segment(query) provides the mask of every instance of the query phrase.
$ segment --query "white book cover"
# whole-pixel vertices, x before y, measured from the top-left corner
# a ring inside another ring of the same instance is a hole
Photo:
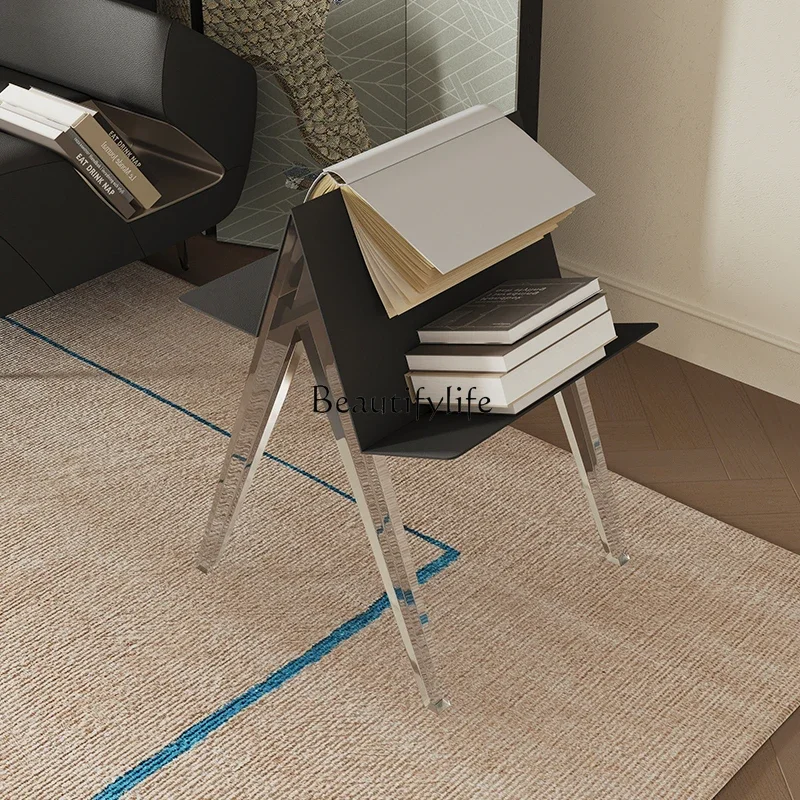
[[[69,108],[75,113],[83,113],[93,116],[97,113],[92,109],[86,107],[81,104],[39,89],[32,87],[28,90],[28,93],[51,101],[59,103]]]
[[[55,99],[45,94],[22,88],[10,83],[6,88],[0,91],[0,100],[7,103],[24,108],[67,127],[74,127],[82,120],[89,116],[88,110],[70,101]]]
[[[589,300],[511,345],[455,344],[422,344],[410,351],[405,357],[410,370],[425,371],[480,372],[507,372],[609,310],[606,299],[602,294]]]
[[[0,107],[18,115],[51,128],[56,129],[63,133],[69,130],[69,127],[28,109],[16,106],[4,100],[0,100]]]
[[[503,407],[497,406],[492,408],[491,413],[504,414],[515,414],[519,413],[537,401],[554,391],[563,384],[586,370],[605,356],[605,347],[600,347],[589,354],[541,385],[514,401],[509,406]]]
[[[443,275],[569,210],[594,195],[591,191],[513,122],[492,106],[477,106],[326,169],[348,184]]]
[[[22,131],[28,131],[44,140],[54,143],[50,149],[59,150],[55,145],[55,140],[64,132],[64,128],[50,122],[39,119],[35,119],[21,113],[13,107],[5,103],[0,103],[0,119]],[[44,143],[36,138],[37,143],[42,144]]]
[[[465,396],[470,388],[474,389],[473,396],[489,398],[489,406],[508,407],[518,399],[580,359],[617,338],[610,312],[606,312],[505,374],[466,372],[410,372],[409,376],[413,389],[424,398],[430,398],[435,402],[449,394]]]

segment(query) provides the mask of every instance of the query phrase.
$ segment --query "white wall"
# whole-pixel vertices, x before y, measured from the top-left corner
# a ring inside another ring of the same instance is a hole
[[[597,197],[577,210],[555,235],[563,269],[602,277],[619,319],[653,319],[663,326],[646,343],[800,403],[800,1],[792,0],[545,0],[540,142],[597,192]]]

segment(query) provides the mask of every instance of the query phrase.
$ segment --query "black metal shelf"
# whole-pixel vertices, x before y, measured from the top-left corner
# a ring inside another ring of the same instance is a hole
[[[397,317],[387,317],[365,265],[340,193],[332,192],[293,209],[292,214],[346,397],[353,408],[355,399],[364,397],[368,411],[349,412],[363,453],[411,458],[450,459],[457,458],[534,407],[656,329],[656,323],[627,323],[616,325],[617,338],[606,347],[605,357],[517,415],[437,413],[432,419],[405,407],[396,412],[371,409],[371,400],[405,399],[408,395],[404,377],[407,370],[405,354],[418,344],[418,329],[455,307],[512,278],[558,277],[559,270],[550,236]],[[275,257],[271,256],[186,295],[188,304],[256,335],[275,267]],[[307,398],[309,414],[313,407],[313,396]]]
[[[657,328],[656,323],[624,323],[615,325],[617,338],[605,347],[606,355],[581,373],[563,384],[516,415],[475,413],[470,415],[440,412],[433,416],[423,414],[364,451],[370,454],[400,457],[435,459],[453,459],[459,457],[503,428],[517,420],[533,408],[567,387]]]

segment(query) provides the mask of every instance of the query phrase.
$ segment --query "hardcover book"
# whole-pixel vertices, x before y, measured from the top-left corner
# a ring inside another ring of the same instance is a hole
[[[328,191],[340,190],[373,283],[389,316],[400,314],[520,250],[551,232],[577,205],[594,194],[500,111],[490,106],[476,106],[327,168],[309,191],[309,200]]]
[[[473,389],[472,395],[476,398],[488,398],[490,407],[501,409],[513,408],[520,398],[530,395],[535,389],[566,370],[572,365],[603,348],[617,336],[610,312],[606,312],[572,333],[505,373],[456,372],[410,372],[408,377],[414,392],[425,398],[429,398],[435,403],[440,399],[456,394],[463,396]]]
[[[537,401],[553,392],[560,386],[579,375],[605,356],[605,347],[600,347],[554,376],[511,403],[509,406],[503,407],[498,406],[492,407],[490,413],[507,414],[516,414],[521,412]]]
[[[113,174],[116,178],[144,209],[152,208],[161,196],[157,189],[123,151],[114,139],[96,119],[98,113],[90,108],[39,90],[27,89],[11,84],[0,92],[0,102],[23,109],[55,123],[73,129]]]
[[[455,344],[422,344],[410,351],[405,357],[410,370],[423,371],[479,372],[507,372],[580,328],[609,310],[604,294],[599,294],[511,345]]]
[[[130,201],[130,195],[124,191],[114,177],[96,157],[72,128],[55,123],[45,122],[25,114],[19,113],[3,102],[0,106],[0,130],[4,131],[39,144],[65,157],[78,171],[81,176],[111,205],[125,218],[128,219],[137,211]]]
[[[418,332],[421,343],[438,343],[511,344],[600,292],[599,280],[591,278],[554,278],[505,281],[493,289],[422,327]]]

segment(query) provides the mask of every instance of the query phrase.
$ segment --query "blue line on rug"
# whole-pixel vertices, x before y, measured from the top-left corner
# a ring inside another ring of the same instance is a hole
[[[105,374],[186,415],[198,422],[230,438],[230,433],[176,403],[92,360],[83,356],[48,337],[8,316],[4,316],[0,318],[35,338],[40,340],[71,357]]]
[[[350,619],[312,646],[304,653],[281,667],[262,682],[255,685],[185,730],[166,746],[119,777],[94,796],[91,800],[116,800],[198,744],[237,715],[280,687],[307,667],[320,661],[337,647],[378,619],[390,607],[385,593],[364,611]],[[458,553],[451,548],[451,552],[447,552],[417,572],[419,583],[425,583],[458,557]]]
[[[206,717],[188,728],[169,744],[115,780],[94,796],[91,800],[116,800],[139,784],[198,744],[236,715],[280,687],[307,667],[317,662],[378,618],[390,606],[385,593],[364,611],[344,623],[308,649],[305,653],[284,665],[262,682],[253,686]],[[98,363],[89,359],[10,317],[0,318],[71,357],[178,411],[214,431],[230,438],[229,432],[184,407]],[[404,526],[407,531],[442,550],[441,555],[417,571],[418,582],[423,585],[460,556],[458,550],[437,539],[408,526]],[[327,481],[275,455],[266,452],[264,456],[310,479],[351,502],[355,502],[355,498]]]
[[[228,438],[232,437],[230,432],[158,393],[68,348],[45,335],[8,316],[1,316],[4,321],[88,366],[92,367],[155,400],[187,416],[195,421]],[[264,457],[289,469],[311,480],[351,502],[356,502],[353,496],[322,478],[269,452],[265,452]],[[405,530],[423,540],[447,552],[451,550],[457,554],[457,550],[437,539],[405,525]]]

